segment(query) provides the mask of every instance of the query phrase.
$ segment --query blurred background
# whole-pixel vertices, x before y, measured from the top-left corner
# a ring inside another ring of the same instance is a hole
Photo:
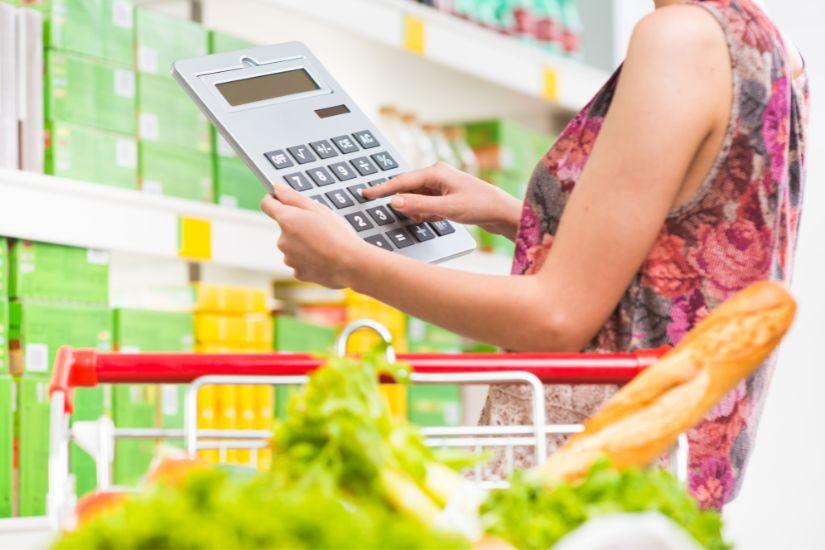
[[[23,0],[0,3],[0,263],[0,386],[0,453],[14,462],[0,460],[0,515],[42,515],[48,415],[44,389],[58,344],[126,351],[326,351],[344,323],[367,315],[389,326],[400,350],[449,352],[493,349],[415,320],[367,297],[295,283],[277,251],[275,229],[256,211],[262,188],[167,73],[172,60],[291,40],[304,41],[413,166],[422,167],[441,159],[521,197],[533,167],[564,126],[621,63],[634,24],[654,7],[651,0],[210,0],[197,1]],[[825,331],[825,253],[822,249],[825,163],[825,116],[819,106],[825,103],[825,5],[805,0],[765,0],[765,9],[800,48],[808,66],[812,106],[805,205],[793,287],[800,304],[798,321],[783,347],[742,494],[726,511],[730,536],[743,548],[825,548],[825,532],[817,527],[825,485],[825,447],[817,429],[825,417],[820,402],[825,380],[818,343]],[[119,426],[181,426],[181,388],[138,386],[81,395],[77,419],[109,413]],[[403,391],[387,386],[395,413],[429,425],[475,422],[485,389],[436,388]],[[205,397],[198,417],[205,427],[266,427],[283,412],[284,395],[221,386]],[[478,231],[479,251],[449,266],[487,273],[508,273],[512,243]],[[155,449],[150,441],[118,442],[114,481],[131,484],[144,472]],[[73,465],[81,494],[94,486],[92,466],[78,447]],[[375,341],[365,334],[353,340],[351,351],[367,350]],[[243,463],[248,456],[206,457]]]

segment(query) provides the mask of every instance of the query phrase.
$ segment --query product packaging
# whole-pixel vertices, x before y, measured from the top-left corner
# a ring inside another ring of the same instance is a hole
[[[208,33],[201,25],[147,8],[137,8],[135,12],[137,67],[139,72],[151,74],[168,74],[175,60],[204,56],[208,51]]]
[[[272,318],[265,314],[227,315],[204,313],[196,313],[195,318],[195,339],[201,343],[227,343],[245,346],[255,346],[260,345],[272,350],[273,336]]]
[[[157,426],[157,385],[115,385],[112,389],[112,414],[115,425],[120,428],[145,428]],[[116,441],[114,467],[114,482],[119,485],[135,485],[148,470],[154,455],[155,442],[148,440],[124,440]]]
[[[267,313],[265,289],[246,287],[219,285],[201,282],[193,283],[195,310],[199,312],[235,314],[248,313]]]
[[[536,148],[539,141],[536,137],[537,133],[513,121],[506,119],[492,119],[465,123],[465,129],[467,142],[476,154],[481,169],[498,170],[513,172],[519,175],[529,175],[546,150],[538,152]]]
[[[17,14],[17,25],[18,43],[22,46],[17,49],[17,83],[25,89],[25,94],[18,98],[20,168],[28,172],[43,173],[44,165],[44,90],[43,17],[39,12],[29,9],[18,9]]]
[[[211,151],[210,125],[196,105],[169,74],[160,75],[138,74],[137,99],[139,118],[139,133],[141,141],[156,142],[175,145],[208,153]]]
[[[48,50],[46,57],[45,89],[46,93],[46,119],[64,121],[128,135],[136,135],[136,95],[135,74],[131,68],[55,50]]]
[[[321,353],[328,353],[332,350],[336,337],[336,331],[328,327],[308,322],[286,315],[276,315],[275,320],[275,349],[280,352]]]
[[[234,51],[253,47],[256,45],[249,41],[239,37],[226,33],[213,30],[208,31],[209,51],[210,54]]]
[[[197,422],[198,428],[203,430],[216,429],[217,425],[217,401],[216,390],[217,386],[211,385],[201,387],[198,391],[197,408]],[[218,450],[214,449],[202,449],[197,451],[199,457],[211,463],[217,463],[219,458]]]
[[[409,421],[419,426],[457,426],[461,423],[463,411],[461,393],[461,387],[457,385],[412,385],[409,389]]]
[[[211,154],[199,151],[155,142],[140,141],[139,146],[139,171],[140,187],[143,192],[207,202],[213,202]]]
[[[76,388],[74,394],[74,410],[71,417],[71,422],[97,420],[105,413],[105,394],[106,390],[103,386]],[[95,460],[75,443],[70,444],[70,472],[75,476],[75,487],[78,496],[82,496],[94,490],[97,486],[97,477]]]
[[[50,380],[46,376],[24,375],[17,380],[17,396],[18,400],[15,424],[15,431],[18,447],[18,516],[41,516],[46,514],[46,499],[48,488],[48,475],[49,431],[50,411],[48,391]]]
[[[15,242],[11,248],[9,267],[10,277],[9,296],[14,299],[26,299],[53,300],[103,305],[108,302],[109,262],[109,253],[91,249],[64,246],[40,242],[19,240]]]
[[[6,298],[0,296],[0,374],[9,373],[10,369],[9,348],[9,335],[10,331],[9,310],[9,304]]]
[[[45,170],[47,174],[128,189],[138,189],[138,152],[137,141],[134,137],[98,130],[88,127],[56,121],[51,121],[49,125],[45,162]]]
[[[0,375],[0,518],[6,518],[11,517],[13,510],[14,486],[14,415],[16,407],[16,401],[15,396],[16,392],[15,383],[12,377],[8,375]]]
[[[0,299],[7,298],[9,291],[9,245],[8,240],[4,237],[0,236]]]
[[[0,168],[15,169],[19,168],[18,118],[17,96],[18,87],[17,78],[17,16],[16,9],[10,5],[0,4]]]

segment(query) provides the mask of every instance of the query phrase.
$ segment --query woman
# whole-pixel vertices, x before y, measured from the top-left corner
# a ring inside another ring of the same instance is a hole
[[[349,287],[468,337],[520,351],[622,351],[676,344],[691,327],[732,294],[759,279],[789,279],[800,211],[804,161],[807,94],[802,59],[752,0],[656,0],[656,9],[635,27],[625,63],[565,130],[534,171],[523,205],[492,186],[442,164],[396,178],[364,192],[368,199],[391,195],[393,208],[417,220],[452,219],[516,239],[513,277],[464,273],[424,264],[373,247],[356,237],[339,217],[284,185],[262,202],[263,209],[281,225],[280,249],[299,279],[334,287]],[[734,496],[742,476],[773,365],[772,361],[734,391],[691,434],[690,488],[704,506],[720,507]],[[549,413],[562,422],[579,421],[596,410],[614,388],[553,386],[546,389]],[[494,424],[522,423],[528,419],[528,405],[520,387],[495,387],[490,392],[481,421]]]

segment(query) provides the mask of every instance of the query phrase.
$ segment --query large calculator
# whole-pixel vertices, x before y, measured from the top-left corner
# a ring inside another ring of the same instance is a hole
[[[344,217],[362,239],[376,246],[427,262],[439,262],[468,253],[475,248],[474,239],[463,226],[446,221],[416,223],[391,208],[389,198],[366,200],[361,193],[363,189],[383,182],[408,170],[404,160],[303,43],[290,42],[177,61],[172,70],[175,77],[227,141],[270,192],[275,181],[285,183]]]

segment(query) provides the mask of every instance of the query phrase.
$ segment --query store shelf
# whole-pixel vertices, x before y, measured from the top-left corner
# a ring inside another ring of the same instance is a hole
[[[549,55],[534,47],[409,0],[259,0],[262,2],[309,16],[362,37],[412,52],[432,61],[512,90],[549,101],[563,109],[574,111],[584,106],[609,76],[603,71],[569,59]]]
[[[180,258],[179,228],[182,217],[207,221],[210,228],[212,264],[263,272],[276,279],[288,279],[292,276],[276,246],[279,231],[277,225],[262,214],[191,201],[147,194],[137,191],[118,189],[101,185],[18,171],[0,169],[0,235],[70,245],[171,258]],[[493,254],[474,253],[448,263],[448,267],[484,273],[498,274],[508,272],[510,260]]]

